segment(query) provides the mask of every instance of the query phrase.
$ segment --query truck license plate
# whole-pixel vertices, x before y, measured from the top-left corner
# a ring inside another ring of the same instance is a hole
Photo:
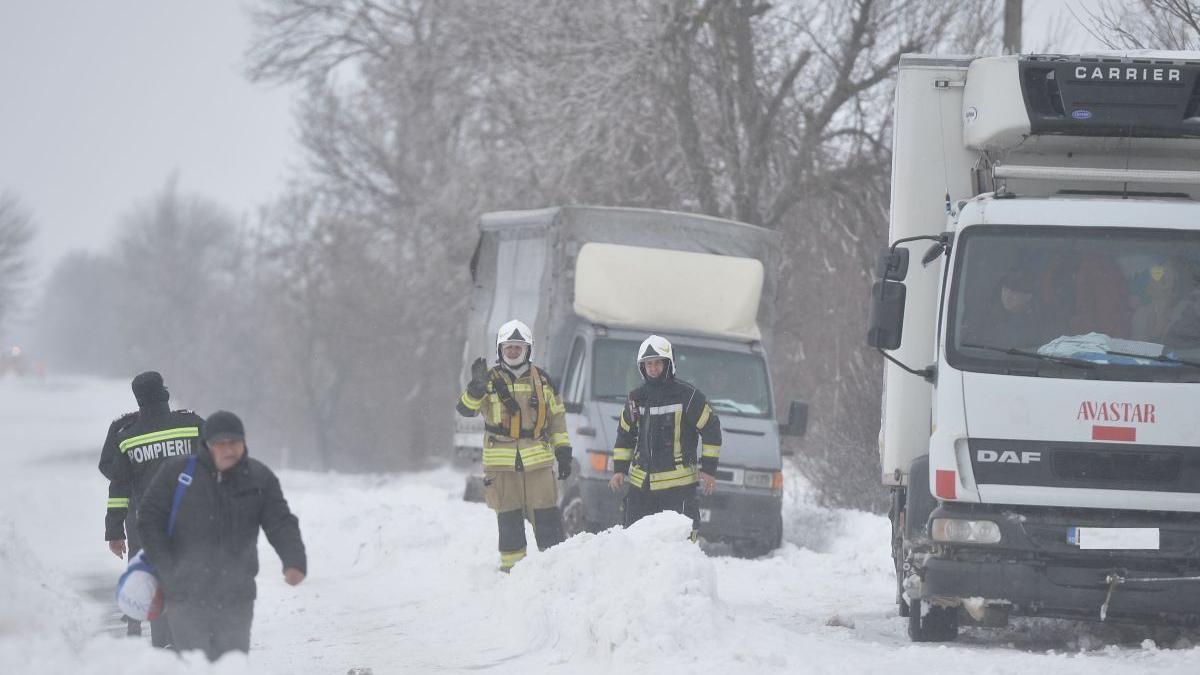
[[[701,522],[710,522],[711,518],[711,509],[699,509]]]
[[[1084,550],[1158,550],[1160,546],[1159,528],[1113,528],[1073,527],[1068,529],[1068,542],[1075,545]]]

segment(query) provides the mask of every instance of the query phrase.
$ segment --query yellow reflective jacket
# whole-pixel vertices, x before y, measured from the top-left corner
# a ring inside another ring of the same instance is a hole
[[[507,368],[496,366],[489,370],[487,388],[482,398],[475,398],[467,391],[463,391],[456,406],[459,413],[465,416],[482,415],[485,423],[483,451],[483,466],[485,470],[530,470],[551,464],[556,459],[552,449],[570,446],[565,420],[565,409],[550,379],[534,365],[522,376],[516,379]]]

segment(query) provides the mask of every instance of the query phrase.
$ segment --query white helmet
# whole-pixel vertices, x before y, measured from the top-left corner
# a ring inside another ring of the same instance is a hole
[[[637,363],[643,379],[648,379],[643,366],[643,362],[650,359],[661,358],[667,360],[667,374],[674,377],[675,371],[674,355],[671,343],[665,338],[655,335],[651,335],[642,342],[638,352]]]
[[[526,361],[532,361],[534,341],[532,332],[527,325],[519,320],[513,319],[502,325],[497,332],[496,344],[497,358],[503,362],[502,346],[507,343],[521,343],[527,345]]]

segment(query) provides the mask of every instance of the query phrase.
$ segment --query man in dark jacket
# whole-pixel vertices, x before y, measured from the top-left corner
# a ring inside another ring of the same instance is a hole
[[[696,493],[698,482],[705,496],[713,493],[722,437],[719,418],[708,404],[705,395],[690,384],[675,377],[674,354],[669,340],[652,334],[640,346],[637,360],[644,384],[631,392],[621,416],[613,454],[614,474],[609,486],[615,491],[628,479],[630,483],[624,502],[624,525],[628,526],[645,516],[669,510],[688,516],[693,522],[692,540],[698,539],[700,516]],[[697,458],[697,440],[702,444]]]
[[[217,411],[202,426],[202,447],[198,453],[194,473],[179,503],[171,536],[166,533],[177,485],[188,482],[184,475],[188,459],[180,456],[169,460],[152,480],[143,499],[139,515],[139,529],[149,561],[157,568],[165,598],[165,613],[173,634],[173,647],[178,651],[202,649],[211,661],[232,650],[248,652],[258,569],[257,542],[260,526],[281,559],[285,581],[294,587],[306,576],[306,554],[296,516],[291,513],[276,476],[264,464],[247,456],[243,423],[231,412]]]
[[[169,393],[159,372],[147,371],[136,376],[131,383],[139,408],[135,419],[117,429],[112,438],[115,450],[111,456],[107,510],[105,521],[105,537],[111,551],[119,557],[135,555],[141,546],[138,536],[137,517],[139,502],[151,478],[162,464],[171,456],[193,454],[203,419],[189,410],[170,411]],[[152,645],[165,648],[170,642],[170,633],[166,619],[159,618],[151,622]],[[140,623],[130,619],[129,633],[135,635],[140,634]]]

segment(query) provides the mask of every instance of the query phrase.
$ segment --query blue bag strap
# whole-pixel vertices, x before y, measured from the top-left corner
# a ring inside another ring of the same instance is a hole
[[[175,490],[167,527],[167,532],[168,538],[172,536],[176,521],[178,511],[182,501],[185,492],[192,482],[197,461],[197,457],[194,453],[188,460],[185,469],[178,477],[178,483]]]

